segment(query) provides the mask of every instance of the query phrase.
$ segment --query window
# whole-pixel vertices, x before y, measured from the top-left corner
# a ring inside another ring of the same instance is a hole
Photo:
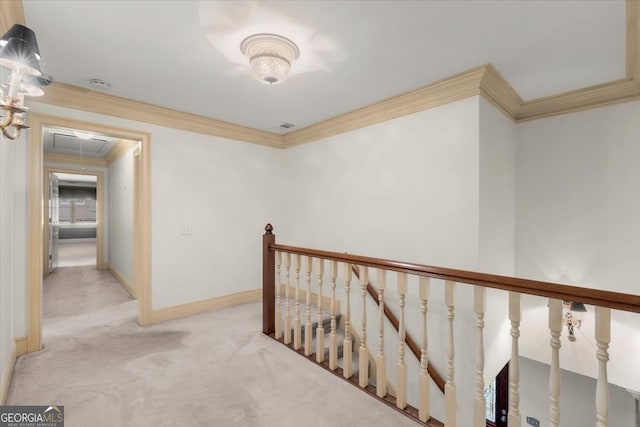
[[[509,384],[509,364],[508,362],[498,374],[484,390],[486,427],[507,427],[508,400]]]
[[[59,199],[59,221],[62,223],[94,223],[97,221],[96,212],[97,203],[96,202],[96,188],[65,187],[60,186]]]
[[[486,419],[491,422],[495,423],[496,419],[496,379],[494,378],[490,384],[486,387],[484,391]]]

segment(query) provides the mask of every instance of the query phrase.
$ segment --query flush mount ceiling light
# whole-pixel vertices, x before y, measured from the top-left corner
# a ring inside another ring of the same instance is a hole
[[[240,47],[241,52],[249,59],[252,71],[255,77],[260,81],[271,85],[280,83],[287,79],[290,73],[291,65],[299,56],[299,50],[295,43],[284,37],[274,34],[262,33],[252,35],[246,38],[241,42]]]

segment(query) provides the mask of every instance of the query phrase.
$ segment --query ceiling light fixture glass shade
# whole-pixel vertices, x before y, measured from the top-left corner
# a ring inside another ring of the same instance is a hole
[[[251,68],[254,75],[261,82],[272,85],[280,83],[286,80],[290,74],[292,63],[299,58],[299,50],[296,44],[287,38],[274,34],[261,33],[252,35],[244,39],[240,46],[241,52],[249,59]]]
[[[40,82],[37,77],[30,75],[24,75],[22,79],[22,83],[20,87],[20,93],[24,93],[24,96],[36,97],[44,95],[44,91],[41,86]]]
[[[25,124],[25,116],[28,108],[24,106],[24,96],[38,96],[44,93],[40,87],[39,83],[35,77],[42,75],[39,64],[40,54],[35,34],[32,29],[15,23],[0,39],[0,65],[12,71],[7,83],[2,86],[9,89],[6,94],[0,88],[0,107],[2,116],[0,120],[0,128],[4,136],[13,140],[18,138],[22,129],[29,128]]]

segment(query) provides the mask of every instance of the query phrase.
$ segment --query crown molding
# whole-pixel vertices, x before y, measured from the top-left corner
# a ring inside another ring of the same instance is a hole
[[[501,75],[493,65],[487,63],[480,84],[480,94],[513,121],[517,121],[517,116],[521,109],[524,102],[520,96],[504,77]]]
[[[640,0],[626,0],[626,59],[625,75],[622,79],[549,96],[525,101],[492,64],[483,65],[423,87],[282,135],[268,132],[214,119],[157,106],[61,83],[54,83],[47,88],[40,102],[162,126],[279,148],[286,148],[326,138],[480,94],[516,123],[543,118],[640,99]],[[15,22],[24,22],[24,14],[21,0],[0,1],[0,31],[4,31]]]
[[[619,80],[546,97],[536,99],[525,102],[515,114],[516,122],[520,122],[539,119],[568,113],[601,107],[618,103],[633,101],[640,99],[640,86],[636,80]]]
[[[43,156],[44,163],[58,163],[71,164],[77,166],[86,166],[107,167],[107,162],[104,158],[83,157],[82,160],[80,156],[71,155],[49,152],[44,152],[44,158]]]
[[[397,96],[392,97],[372,105],[349,112],[289,133],[284,135],[284,146],[290,147],[326,138],[385,121],[453,102],[479,94],[479,88],[486,66],[480,66],[454,76]]]
[[[17,23],[24,25],[25,23],[25,19],[24,12],[21,0],[2,0],[0,3],[0,34],[4,34],[11,26]]]
[[[46,88],[44,95],[36,101],[89,112],[108,115],[125,119],[209,135],[274,147],[282,148],[282,137],[276,134],[235,124],[137,101],[62,83],[55,82]]]
[[[107,165],[109,165],[126,154],[128,152],[135,146],[138,145],[138,141],[129,140],[125,139],[120,139],[114,146],[106,155],[104,159],[105,159]]]

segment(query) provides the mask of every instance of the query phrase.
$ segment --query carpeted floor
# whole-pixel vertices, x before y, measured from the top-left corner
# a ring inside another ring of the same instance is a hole
[[[137,301],[129,300],[97,309],[88,310],[78,301],[76,314],[68,313],[74,303],[63,300],[65,314],[51,317],[44,326],[45,348],[42,352],[19,357],[7,404],[56,404],[65,405],[66,427],[111,426],[276,426],[281,427],[330,426],[415,426],[414,422],[370,397],[261,334],[261,303],[247,304],[142,328],[136,324]],[[50,314],[58,308],[48,307]],[[88,287],[77,287],[89,293]],[[87,272],[78,272],[81,278]]]
[[[113,306],[131,300],[130,296],[108,270],[96,270],[95,266],[83,266],[81,267],[60,267],[46,277],[43,282],[43,322],[45,326],[58,318],[66,319],[75,315],[92,312],[108,306]]]
[[[67,243],[61,240],[58,246],[58,267],[82,266],[89,265],[96,266],[96,242],[77,242]]]

